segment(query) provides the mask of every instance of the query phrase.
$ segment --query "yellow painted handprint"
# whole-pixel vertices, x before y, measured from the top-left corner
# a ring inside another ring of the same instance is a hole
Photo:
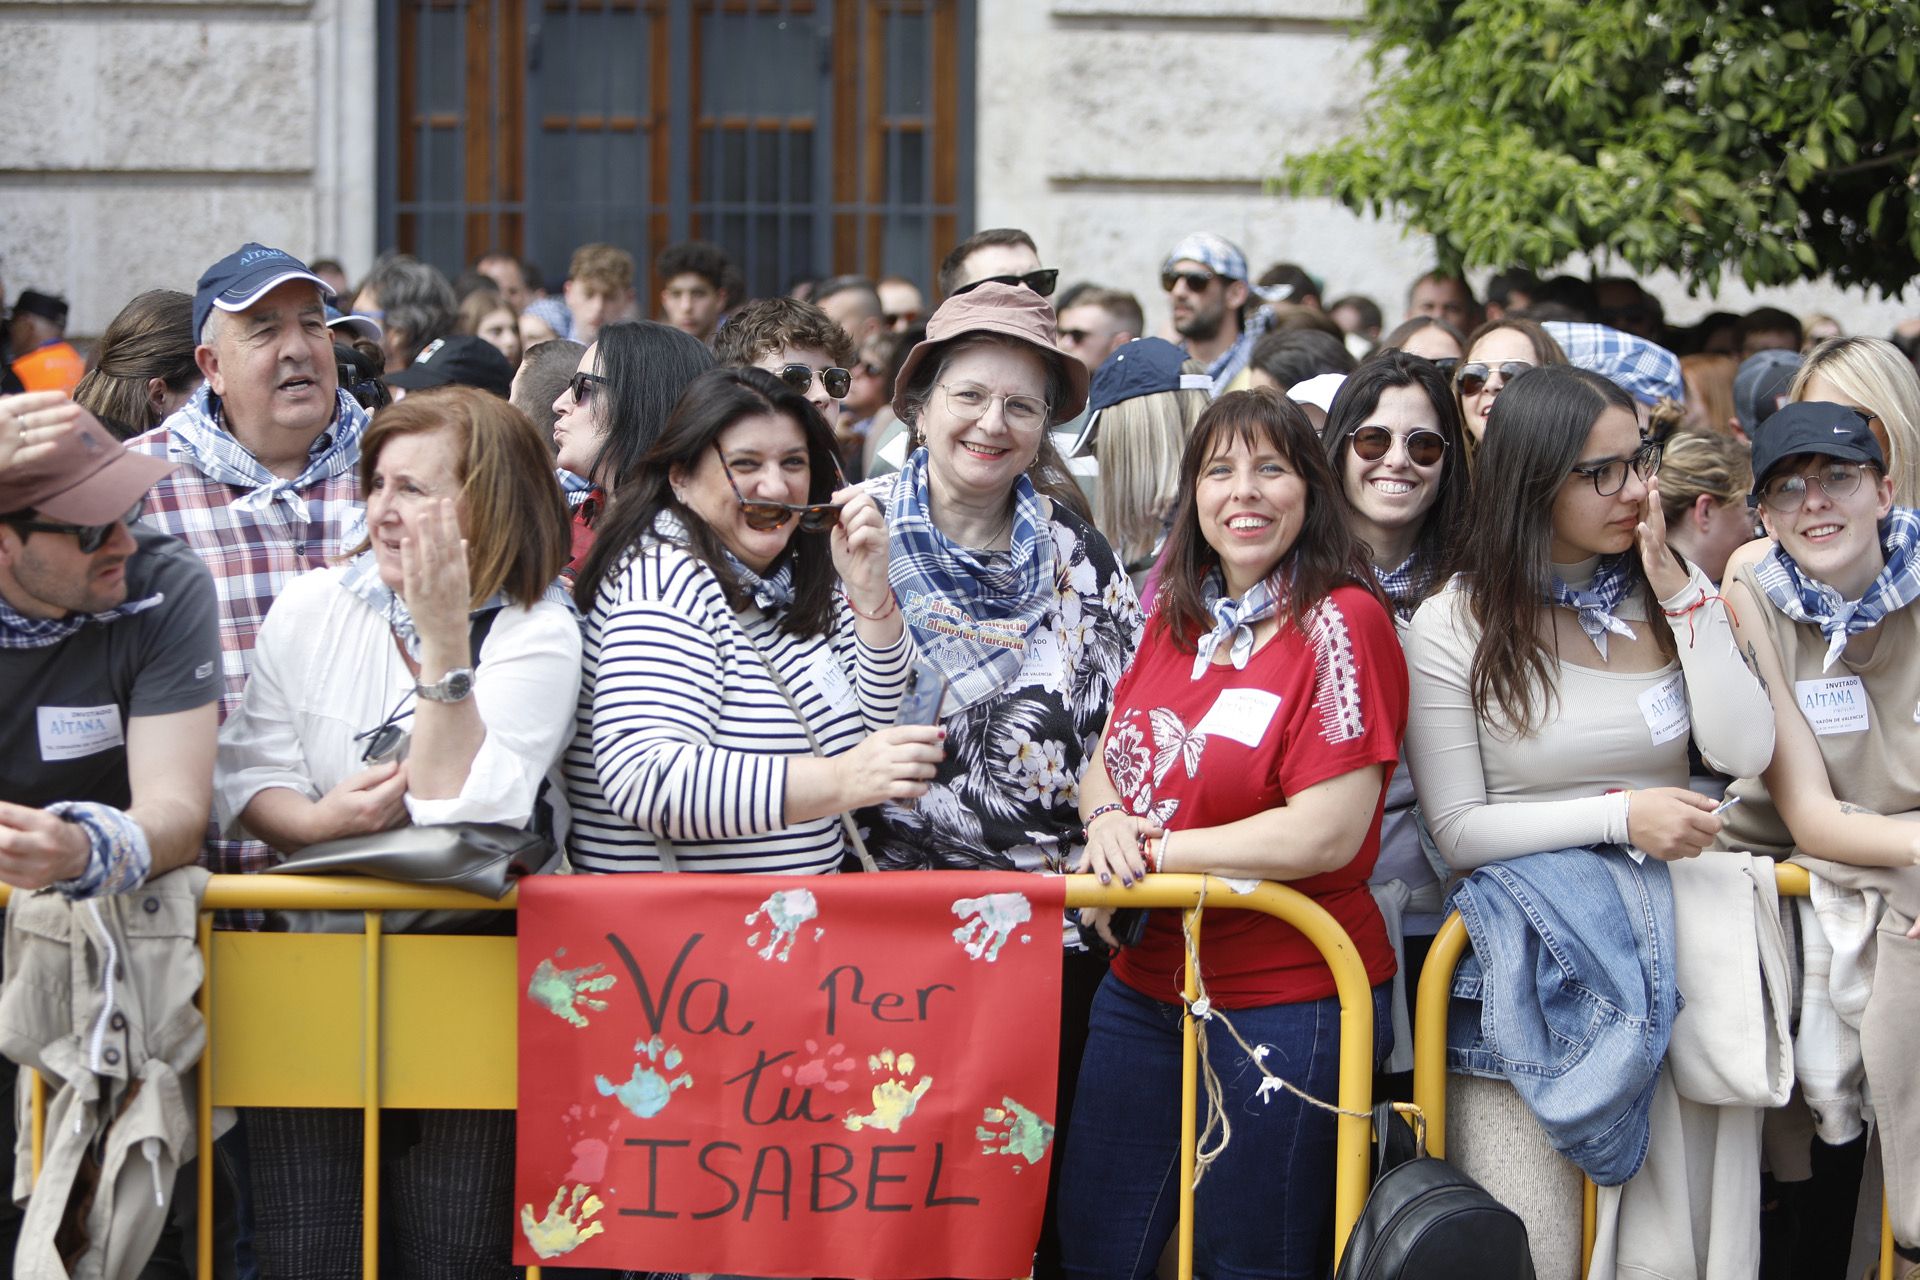
[[[886,1077],[871,1088],[872,1111],[867,1115],[846,1115],[842,1121],[848,1130],[857,1132],[865,1128],[881,1128],[897,1134],[903,1121],[912,1115],[919,1101],[928,1091],[933,1083],[932,1077],[924,1075],[910,1088],[904,1083],[914,1072],[916,1061],[911,1052],[902,1052],[897,1057],[892,1049],[886,1048],[868,1058],[869,1071]]]
[[[604,1223],[587,1221],[604,1207],[602,1201],[584,1184],[573,1186],[570,1196],[564,1182],[558,1189],[544,1217],[535,1222],[532,1204],[523,1205],[520,1216],[522,1230],[535,1252],[542,1258],[554,1258],[569,1253],[591,1238],[604,1232]]]

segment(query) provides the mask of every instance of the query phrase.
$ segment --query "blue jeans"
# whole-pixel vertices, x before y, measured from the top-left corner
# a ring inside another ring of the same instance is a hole
[[[1145,996],[1109,975],[1095,998],[1062,1177],[1060,1220],[1065,1275],[1088,1280],[1148,1280],[1178,1221],[1180,1144],[1181,1008]],[[1313,1276],[1330,1236],[1335,1117],[1281,1090],[1257,1099],[1262,1076],[1223,1027],[1203,1023],[1212,1064],[1224,1091],[1232,1139],[1196,1191],[1195,1273],[1217,1278]],[[1339,1003],[1332,998],[1226,1011],[1248,1044],[1272,1046],[1265,1062],[1270,1071],[1316,1097],[1332,1103],[1337,1093]],[[1389,983],[1373,988],[1376,1066],[1390,1049]]]

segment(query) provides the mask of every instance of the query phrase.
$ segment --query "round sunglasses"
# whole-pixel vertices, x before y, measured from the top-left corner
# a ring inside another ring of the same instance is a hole
[[[782,365],[775,373],[791,389],[803,395],[809,391],[816,375],[829,396],[835,399],[844,399],[850,392],[852,375],[849,370],[839,367],[828,367],[817,371],[808,365],[796,362]]]
[[[1445,456],[1448,443],[1440,433],[1429,429],[1417,429],[1400,436],[1408,460],[1415,466],[1426,467],[1437,465]],[[1390,451],[1397,434],[1387,427],[1369,425],[1348,432],[1347,439],[1354,455],[1364,461],[1372,462],[1383,459]]]
[[[1492,372],[1497,371],[1502,377],[1503,385],[1519,375],[1535,367],[1534,362],[1521,360],[1509,360],[1490,366],[1484,362],[1473,362],[1459,366],[1455,375],[1456,385],[1463,396],[1477,395],[1484,390]]]

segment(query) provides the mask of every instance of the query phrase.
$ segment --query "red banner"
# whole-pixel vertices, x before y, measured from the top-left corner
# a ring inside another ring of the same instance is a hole
[[[1039,1230],[1054,1132],[1064,884],[1057,878],[1012,874],[918,872],[798,878],[685,874],[539,877],[521,883],[519,905],[520,1019],[516,1261],[522,1264],[877,1280],[1027,1276]]]

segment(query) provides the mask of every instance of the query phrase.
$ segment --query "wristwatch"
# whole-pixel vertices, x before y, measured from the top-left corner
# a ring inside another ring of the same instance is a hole
[[[471,668],[458,668],[449,671],[440,681],[430,684],[416,683],[415,690],[419,698],[440,703],[457,703],[470,696],[473,686],[473,672]]]

